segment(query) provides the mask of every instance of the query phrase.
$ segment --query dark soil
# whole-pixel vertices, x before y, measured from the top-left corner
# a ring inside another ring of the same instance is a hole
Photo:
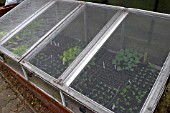
[[[59,57],[62,56],[64,51],[66,51],[70,48],[74,46],[79,45],[82,47],[85,47],[81,45],[84,45],[83,42],[80,41],[75,39],[65,37],[57,36],[60,38],[56,38],[53,40],[40,51],[35,57],[30,60],[30,63],[47,73],[52,76],[56,78],[58,78],[65,70],[69,65],[67,64],[63,64],[62,59]]]
[[[139,112],[151,89],[158,75],[158,71],[147,66],[143,64],[139,64],[136,68],[134,72],[128,71],[116,71],[113,65],[112,64],[112,59],[113,59],[115,55],[116,54],[105,49],[104,49],[97,53],[97,54],[95,58],[96,60],[96,65],[93,67],[89,68],[85,68],[80,74],[73,82],[71,85],[71,87],[95,101],[109,109],[117,113],[135,113]]]

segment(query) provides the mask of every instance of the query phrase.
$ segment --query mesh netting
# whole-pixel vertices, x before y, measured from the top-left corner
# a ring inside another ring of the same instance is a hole
[[[54,77],[57,78],[61,75],[64,71],[72,62],[86,46],[100,31],[113,16],[116,12],[116,10],[108,8],[104,8],[96,6],[86,6],[85,10],[81,13],[63,30],[53,38],[53,40],[49,43],[34,57],[29,61],[35,66]]]
[[[24,53],[36,42],[58,23],[59,22],[77,6],[79,5],[75,2],[64,2],[58,1],[49,8],[34,20],[30,23],[23,29],[15,35],[9,40],[4,44],[3,45],[3,46],[17,55],[20,56]]]
[[[8,14],[8,15],[3,16],[0,20],[0,39],[15,28],[17,26],[20,24],[30,16],[42,7],[48,2],[50,1],[48,0],[25,0],[25,1],[20,4],[20,5],[15,8],[9,13]]]
[[[153,63],[162,67],[168,54],[170,50],[169,48],[170,48],[169,42],[170,40],[169,35],[170,37],[170,31],[169,26],[170,28],[170,23],[169,19],[165,18],[161,18],[145,16],[140,15],[130,14],[126,20],[125,21],[125,29],[124,33],[125,39],[125,47],[132,48],[134,48],[143,53],[146,52],[148,57],[149,61],[153,62]],[[133,41],[134,40],[136,41]]]
[[[96,54],[82,71],[72,83],[71,87],[95,101],[109,109],[117,113],[123,113],[132,112],[136,113],[140,111],[150,91],[153,86],[163,64],[170,50],[169,40],[170,42],[170,31],[168,28],[170,27],[170,23],[169,19],[130,13],[126,18],[119,26],[115,32],[109,38],[104,45]],[[89,66],[92,62],[94,65]]]

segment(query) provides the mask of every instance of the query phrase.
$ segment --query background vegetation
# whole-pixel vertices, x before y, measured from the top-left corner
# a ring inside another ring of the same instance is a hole
[[[93,2],[100,3],[104,3],[106,2],[111,5],[115,5],[122,6],[130,8],[137,8],[147,10],[153,11],[154,7],[154,1],[156,0],[80,0],[83,1]],[[158,8],[158,12],[166,13],[170,13],[170,0],[159,0]]]
[[[4,4],[5,2],[5,0],[0,0],[0,4]]]

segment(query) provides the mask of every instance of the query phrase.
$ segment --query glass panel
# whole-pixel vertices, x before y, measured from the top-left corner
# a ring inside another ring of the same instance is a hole
[[[42,7],[47,3],[50,1],[48,0],[25,0],[25,1],[21,3],[21,4],[17,6],[6,15],[5,15],[1,18],[0,19],[0,39],[4,36],[9,32],[13,30],[14,28],[20,24],[30,16]]]
[[[170,44],[169,46],[170,38],[170,23],[169,19],[147,16],[135,14],[129,14],[128,16],[106,42],[86,66],[72,83],[71,86],[72,88],[116,113],[139,113],[150,91],[153,86],[163,64],[170,50]]]
[[[83,12],[78,15],[70,24],[63,29],[60,33],[53,37],[52,41],[49,43],[34,57],[30,59],[30,63],[47,73],[52,76],[56,78],[58,78],[64,71],[72,62],[87,45],[100,31],[107,23],[116,12],[116,10],[108,8],[99,7],[94,5],[95,6],[90,6],[88,5]]]
[[[20,56],[26,52],[29,48],[43,36],[59,22],[68,14],[78,5],[75,1],[75,3],[71,2],[72,3],[68,2],[59,1],[54,4],[53,5],[34,20],[23,29],[19,32],[12,38],[9,40],[4,44],[3,45],[4,47],[12,52],[17,55]]]

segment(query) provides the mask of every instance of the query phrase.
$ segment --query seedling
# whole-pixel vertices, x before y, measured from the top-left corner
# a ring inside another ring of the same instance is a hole
[[[60,56],[61,61],[62,59],[63,65],[67,64],[65,65],[70,65],[76,58],[80,53],[82,50],[83,49],[79,46],[74,46],[68,49],[69,50],[64,51],[62,56]],[[90,67],[95,65],[95,59],[93,58],[89,63],[87,66],[88,68],[92,68]]]
[[[130,102],[128,102],[124,103],[128,106],[130,105]]]
[[[26,52],[27,48],[28,50],[28,45],[21,45],[23,46],[19,46],[15,48],[12,48],[12,52],[17,55],[20,56],[25,52]]]
[[[1,31],[0,34],[0,38],[6,35],[7,33],[8,32]]]
[[[143,55],[135,50],[131,49],[125,49],[123,50],[123,49],[121,50],[117,53],[115,57],[112,61],[112,64],[114,64],[116,68],[117,71],[123,71],[125,70],[130,71],[134,71],[135,67],[141,62]]]
[[[125,108],[121,106],[120,105],[120,110],[121,112],[125,111]]]
[[[132,113],[133,113],[133,109],[131,108],[129,108],[129,112]]]
[[[127,97],[127,98],[130,102],[131,98],[131,97]]]
[[[75,46],[73,47],[72,47],[65,51],[64,52],[62,56],[60,56],[61,61],[62,60],[64,66],[66,63],[69,65],[72,63],[81,51],[81,48],[79,46]]]

